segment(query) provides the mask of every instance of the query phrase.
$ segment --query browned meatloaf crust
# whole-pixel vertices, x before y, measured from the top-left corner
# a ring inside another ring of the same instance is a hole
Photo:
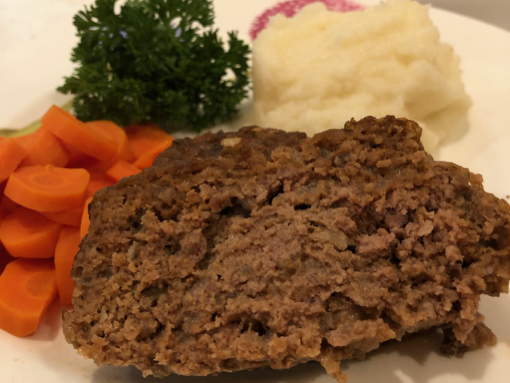
[[[481,293],[496,295],[507,291],[510,271],[508,204],[483,190],[480,177],[457,165],[436,161],[424,151],[420,141],[421,129],[412,121],[390,117],[379,119],[371,118],[348,122],[343,130],[331,130],[306,139],[305,134],[250,127],[235,133],[204,134],[194,139],[179,140],[156,160],[155,166],[98,193],[90,206],[91,226],[76,257],[72,275],[75,280],[74,309],[64,313],[63,330],[68,341],[97,364],[134,365],[147,374],[162,376],[170,374],[202,375],[268,366],[279,369],[318,359],[340,382],[345,379],[339,368],[340,359],[360,357],[386,340],[399,339],[406,333],[441,327],[446,335],[442,350],[454,355],[496,341],[477,310]]]

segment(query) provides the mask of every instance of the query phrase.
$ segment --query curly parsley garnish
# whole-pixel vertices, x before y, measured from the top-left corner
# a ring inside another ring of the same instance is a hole
[[[83,121],[107,119],[124,126],[131,124],[151,121],[171,128],[191,127],[198,130],[218,122],[230,119],[236,112],[237,106],[247,94],[249,81],[247,76],[249,47],[232,32],[228,32],[228,49],[213,26],[214,17],[213,6],[211,0],[127,0],[118,13],[113,10],[117,0],[96,0],[95,4],[77,13],[73,19],[80,41],[73,51],[71,60],[79,65],[72,76],[65,78],[65,82],[57,91],[75,94],[73,106],[76,116]]]

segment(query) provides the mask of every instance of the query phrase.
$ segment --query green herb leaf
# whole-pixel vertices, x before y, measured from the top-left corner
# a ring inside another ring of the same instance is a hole
[[[249,81],[247,76],[249,47],[232,32],[228,34],[227,48],[213,25],[214,16],[212,2],[208,0],[128,0],[117,15],[114,11],[116,0],[96,0],[95,4],[79,12],[73,18],[80,40],[72,54],[72,61],[79,64],[72,76],[68,77],[58,91],[75,95],[73,106],[76,116],[83,121],[110,119],[123,126],[131,124],[151,121],[168,128],[192,127],[197,130],[231,118],[236,113],[238,105],[247,95]]]

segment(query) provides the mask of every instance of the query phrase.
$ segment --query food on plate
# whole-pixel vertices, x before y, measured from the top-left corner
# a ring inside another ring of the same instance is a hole
[[[84,154],[99,160],[104,161],[108,160],[117,154],[119,145],[114,136],[109,132],[94,124],[86,124],[78,119],[72,114],[53,104],[44,115],[41,120],[42,126],[65,143],[79,149]]]
[[[70,275],[75,256],[79,249],[79,245],[83,236],[80,227],[74,226],[66,226],[60,231],[54,253],[54,261],[56,273],[56,281],[58,289],[60,303],[64,305],[70,305],[71,303],[74,287],[74,282],[70,277]]]
[[[20,145],[12,138],[4,138],[0,137],[0,182],[3,182],[18,166],[22,162],[26,156],[26,150]]]
[[[11,256],[25,258],[49,258],[53,257],[58,237],[62,227],[61,225],[45,217],[38,212],[22,207],[18,207],[12,212],[4,216],[0,223],[0,241]]]
[[[43,316],[47,308],[57,295],[57,289],[55,271],[55,267],[51,259],[43,259],[31,260],[20,258],[8,263],[0,276],[0,328],[20,337],[28,335],[36,331]]]
[[[158,126],[151,124],[147,124],[143,125],[132,125],[125,128],[126,134],[128,138],[130,148],[136,158],[134,165],[143,168],[151,166],[157,156],[172,144],[173,138],[163,131]]]
[[[132,164],[122,160],[116,162],[113,166],[106,171],[106,174],[112,181],[117,182],[123,178],[131,176],[140,173],[141,169]]]
[[[248,45],[237,37],[236,32],[229,32],[227,41],[223,41],[213,23],[214,19],[213,2],[209,0],[180,1],[134,0],[123,1],[118,13],[114,9],[119,0],[96,0],[93,6],[87,7],[75,16],[74,21],[80,41],[73,51],[72,60],[78,65],[75,71],[58,90],[75,95],[73,107],[77,117],[83,121],[110,119],[122,126],[146,122],[165,123],[171,128],[189,127],[199,130],[220,121],[228,120],[236,114],[238,104],[248,95]]]
[[[24,148],[27,154],[21,165],[23,166],[40,165],[46,165],[48,164],[60,167],[66,166],[69,160],[69,152],[63,143],[56,137],[46,129],[38,129],[35,133],[16,137],[16,142]]]
[[[52,212],[41,212],[42,215],[51,220],[62,225],[79,226],[81,222],[82,213],[83,207],[79,205],[78,207],[69,209]],[[87,194],[89,186],[91,181],[89,179],[89,185],[87,185]]]
[[[427,150],[432,150],[461,126],[466,117],[470,102],[463,85],[459,68],[460,60],[449,45],[441,42],[439,32],[428,16],[428,7],[409,0],[391,0],[361,11],[342,13],[328,11],[323,4],[315,3],[304,8],[291,19],[279,14],[273,17],[268,27],[259,33],[253,45],[253,109],[246,118],[247,123],[275,127],[280,129],[305,131],[311,134],[330,128],[339,128],[338,122],[370,115],[381,117],[389,114],[417,121],[423,129],[422,141]]]
[[[48,288],[37,300],[29,294],[39,294],[33,287],[39,277],[51,271],[61,304],[70,305],[74,285],[70,272],[79,243],[88,230],[88,205],[97,190],[112,185],[122,178],[140,172],[142,168],[150,166],[154,158],[171,144],[173,137],[155,125],[135,125],[123,129],[111,121],[100,120],[83,123],[59,107],[52,106],[42,118],[42,126],[37,130],[26,135],[0,139],[0,158],[5,160],[0,167],[0,277],[2,286],[9,285],[9,290],[4,290],[5,296],[0,291],[0,316],[5,315],[4,319],[0,318],[0,328],[18,336],[26,336],[35,331],[49,303],[56,297]],[[54,266],[52,270],[47,270],[46,262]],[[48,258],[45,263],[34,258]],[[9,323],[17,319],[20,326]],[[21,259],[23,263],[15,262],[15,258]],[[44,279],[42,286],[49,286]]]
[[[154,166],[97,193],[90,205],[90,228],[75,259],[71,277],[76,281],[72,309],[63,313],[63,329],[66,339],[85,356],[99,364],[134,365],[146,375],[203,375],[263,367],[282,369],[317,359],[340,383],[346,380],[338,365],[342,359],[362,357],[382,342],[427,329],[441,328],[444,333],[443,352],[461,355],[467,350],[494,344],[496,337],[485,325],[477,307],[481,294],[497,295],[507,291],[510,274],[510,208],[507,203],[484,191],[481,178],[456,164],[434,161],[420,143],[421,128],[414,122],[389,116],[379,119],[371,117],[347,122],[344,129],[330,130],[308,138],[302,133],[250,127],[235,133],[207,133],[192,139],[177,140],[156,159]]]
[[[50,165],[33,165],[19,168],[10,174],[5,187],[4,194],[13,201],[23,207],[40,212],[54,212],[81,207],[86,196],[86,191],[90,176],[88,172],[84,169],[72,169],[57,167]]]

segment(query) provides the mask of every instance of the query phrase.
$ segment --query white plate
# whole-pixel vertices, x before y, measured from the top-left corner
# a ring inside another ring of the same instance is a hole
[[[480,22],[447,12],[432,9],[430,14],[441,33],[443,40],[451,44],[462,59],[463,75],[467,90],[474,102],[469,114],[469,132],[457,141],[443,147],[435,158],[454,161],[484,175],[486,189],[504,198],[510,193],[510,130],[510,33]],[[53,91],[72,70],[68,55],[76,41],[70,19],[84,1],[70,0],[0,0],[0,127],[21,127],[38,118],[53,102],[62,103],[66,98]],[[106,367],[98,368],[91,362],[82,358],[66,343],[57,326],[60,316],[60,308],[54,304],[37,334],[24,339],[18,339],[0,330],[0,359],[2,363],[0,382],[79,383],[141,382],[150,383],[274,382],[311,382],[320,383],[335,382],[316,364],[308,364],[285,371],[268,370],[221,375],[216,378],[185,378],[174,376],[165,380],[143,379],[135,369]],[[510,371],[507,366],[510,360],[510,298],[506,296],[482,299],[481,312],[487,316],[486,322],[499,338],[498,346],[469,353],[462,359],[442,357],[437,352],[441,337],[436,333],[419,335],[405,341],[384,345],[361,362],[346,362],[341,365],[350,376],[350,382],[377,383],[384,382],[413,383],[506,383],[510,381]],[[217,23],[223,31],[237,29],[242,37],[248,39],[249,27],[255,16],[276,2],[272,0],[216,0]],[[377,1],[365,0],[357,3],[372,4]]]

